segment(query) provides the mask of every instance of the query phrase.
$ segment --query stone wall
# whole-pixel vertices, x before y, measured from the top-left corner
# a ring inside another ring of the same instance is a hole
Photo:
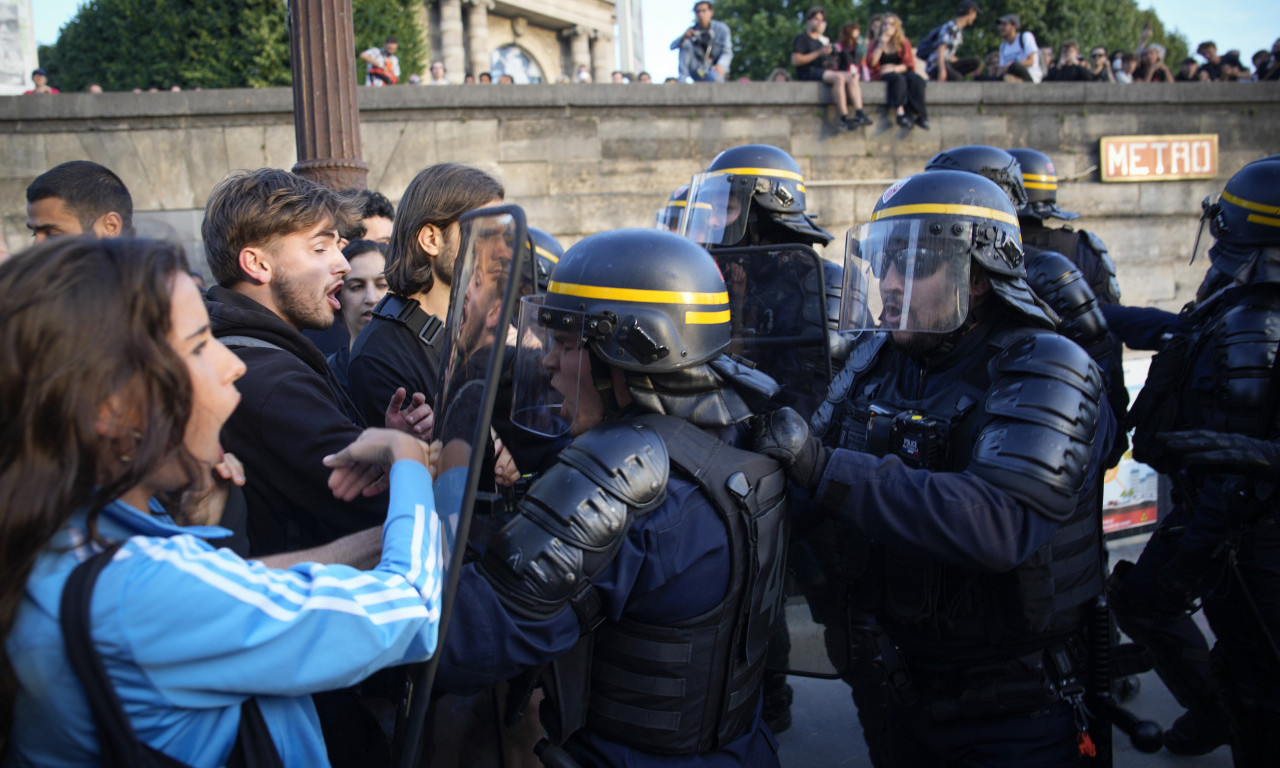
[[[934,152],[968,143],[1036,147],[1054,157],[1062,179],[1058,198],[1064,207],[1084,214],[1078,225],[1096,232],[1111,246],[1127,303],[1176,308],[1191,297],[1206,264],[1188,265],[1202,200],[1246,161],[1280,150],[1280,84],[1205,84],[1154,85],[1046,84],[1033,87],[973,82],[929,88],[932,130],[903,131],[882,120],[862,131],[836,132],[826,87],[814,84],[734,83],[722,85],[568,85],[360,89],[361,132],[370,185],[396,201],[415,173],[426,165],[445,160],[473,163],[501,176],[510,201],[524,206],[531,224],[551,232],[566,246],[588,234],[616,227],[647,226],[668,195],[725,148],[748,142],[772,143],[795,155],[808,181],[810,208],[838,238],[825,255],[838,259],[845,230],[867,219],[877,197],[891,181],[920,170]],[[62,161],[81,158],[100,162],[118,172],[132,191],[142,232],[167,232],[184,241],[198,263],[198,216],[211,187],[229,168],[291,167],[296,160],[289,90],[271,89],[144,94],[66,95],[50,99],[0,98],[0,210],[7,242],[14,250],[26,244],[24,187],[39,173]],[[1098,181],[1098,139],[1103,135],[1218,133],[1221,176],[1217,180],[1108,184]],[[869,113],[877,117],[884,89],[872,83],[866,93]]]

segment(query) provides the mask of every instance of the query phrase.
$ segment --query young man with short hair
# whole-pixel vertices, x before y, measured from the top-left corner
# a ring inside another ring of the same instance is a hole
[[[974,23],[980,11],[978,4],[972,0],[962,0],[957,7],[956,16],[931,32],[922,41],[917,52],[919,58],[926,60],[929,78],[938,82],[959,81],[981,69],[981,61],[975,57],[958,58],[956,52],[963,41],[963,30]]]
[[[1002,39],[1000,46],[1000,63],[999,74],[1003,75],[1006,82],[1030,82],[1039,83],[1043,77],[1043,71],[1040,61],[1039,49],[1033,33],[1020,31],[1020,18],[1015,14],[1006,14],[997,21],[997,32]]]
[[[711,0],[699,0],[694,6],[695,22],[671,43],[670,50],[679,50],[679,75],[681,82],[725,82],[733,54],[730,30],[725,23],[713,20],[714,9]]]
[[[116,174],[99,164],[83,159],[63,163],[38,176],[26,189],[27,209],[27,226],[37,244],[53,236],[91,234],[99,238],[133,235],[132,200],[128,189]]]
[[[368,63],[365,86],[378,87],[397,84],[400,73],[400,66],[396,53],[398,49],[398,39],[390,35],[386,40],[382,48],[372,47],[360,53],[359,57]]]
[[[300,331],[326,329],[334,320],[338,292],[349,266],[338,247],[338,230],[347,227],[357,213],[350,199],[306,179],[279,169],[234,172],[220,182],[209,196],[202,232],[209,267],[218,284],[209,289],[206,301],[214,334],[246,363],[247,371],[237,384],[243,399],[222,431],[223,446],[245,464],[250,552],[255,555],[313,547],[379,523],[385,514],[385,497],[360,497],[350,502],[337,501],[328,487],[328,471],[321,460],[354,441],[365,425],[333,377],[324,355]]]

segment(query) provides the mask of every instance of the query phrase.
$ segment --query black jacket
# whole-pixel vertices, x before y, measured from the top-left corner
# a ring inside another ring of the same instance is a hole
[[[233,336],[249,337],[280,348],[244,346],[233,341],[228,343],[246,364],[247,373],[236,383],[243,399],[222,430],[223,449],[235,454],[245,465],[250,552],[255,556],[312,547],[383,522],[388,501],[385,494],[348,503],[335,499],[327,484],[329,472],[321,460],[352,442],[362,430],[346,395],[334,379],[324,356],[312,342],[262,305],[238,293],[214,286],[205,297],[214,335],[220,339]]]

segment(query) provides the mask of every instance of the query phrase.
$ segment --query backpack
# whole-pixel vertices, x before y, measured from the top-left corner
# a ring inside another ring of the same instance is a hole
[[[919,44],[916,50],[916,57],[920,60],[927,63],[934,51],[936,51],[942,36],[942,30],[946,25],[946,21],[943,24],[936,27],[930,32],[925,37]]]

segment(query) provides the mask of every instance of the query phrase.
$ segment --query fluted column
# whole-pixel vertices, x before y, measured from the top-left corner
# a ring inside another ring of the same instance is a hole
[[[470,64],[469,71],[478,77],[480,73],[489,70],[490,54],[488,12],[494,8],[494,0],[463,0],[466,6],[467,24],[467,32]]]
[[[460,0],[440,0],[441,59],[446,67],[446,77],[450,83],[459,84],[463,82],[466,66],[464,46],[461,4]]]
[[[570,76],[574,78],[579,66],[586,65],[590,68],[592,63],[590,59],[590,47],[587,28],[575,26],[564,29],[560,32],[561,36],[570,42]],[[593,80],[599,83],[599,78],[593,73]],[[606,72],[605,80],[607,83],[608,75]]]
[[[356,74],[351,0],[293,0],[289,4],[294,116],[298,161],[292,171],[333,189],[367,186],[368,166],[361,158]]]
[[[612,72],[616,69],[613,38],[611,34],[597,30],[593,30],[591,36],[591,55],[594,81],[605,83],[610,82]]]

